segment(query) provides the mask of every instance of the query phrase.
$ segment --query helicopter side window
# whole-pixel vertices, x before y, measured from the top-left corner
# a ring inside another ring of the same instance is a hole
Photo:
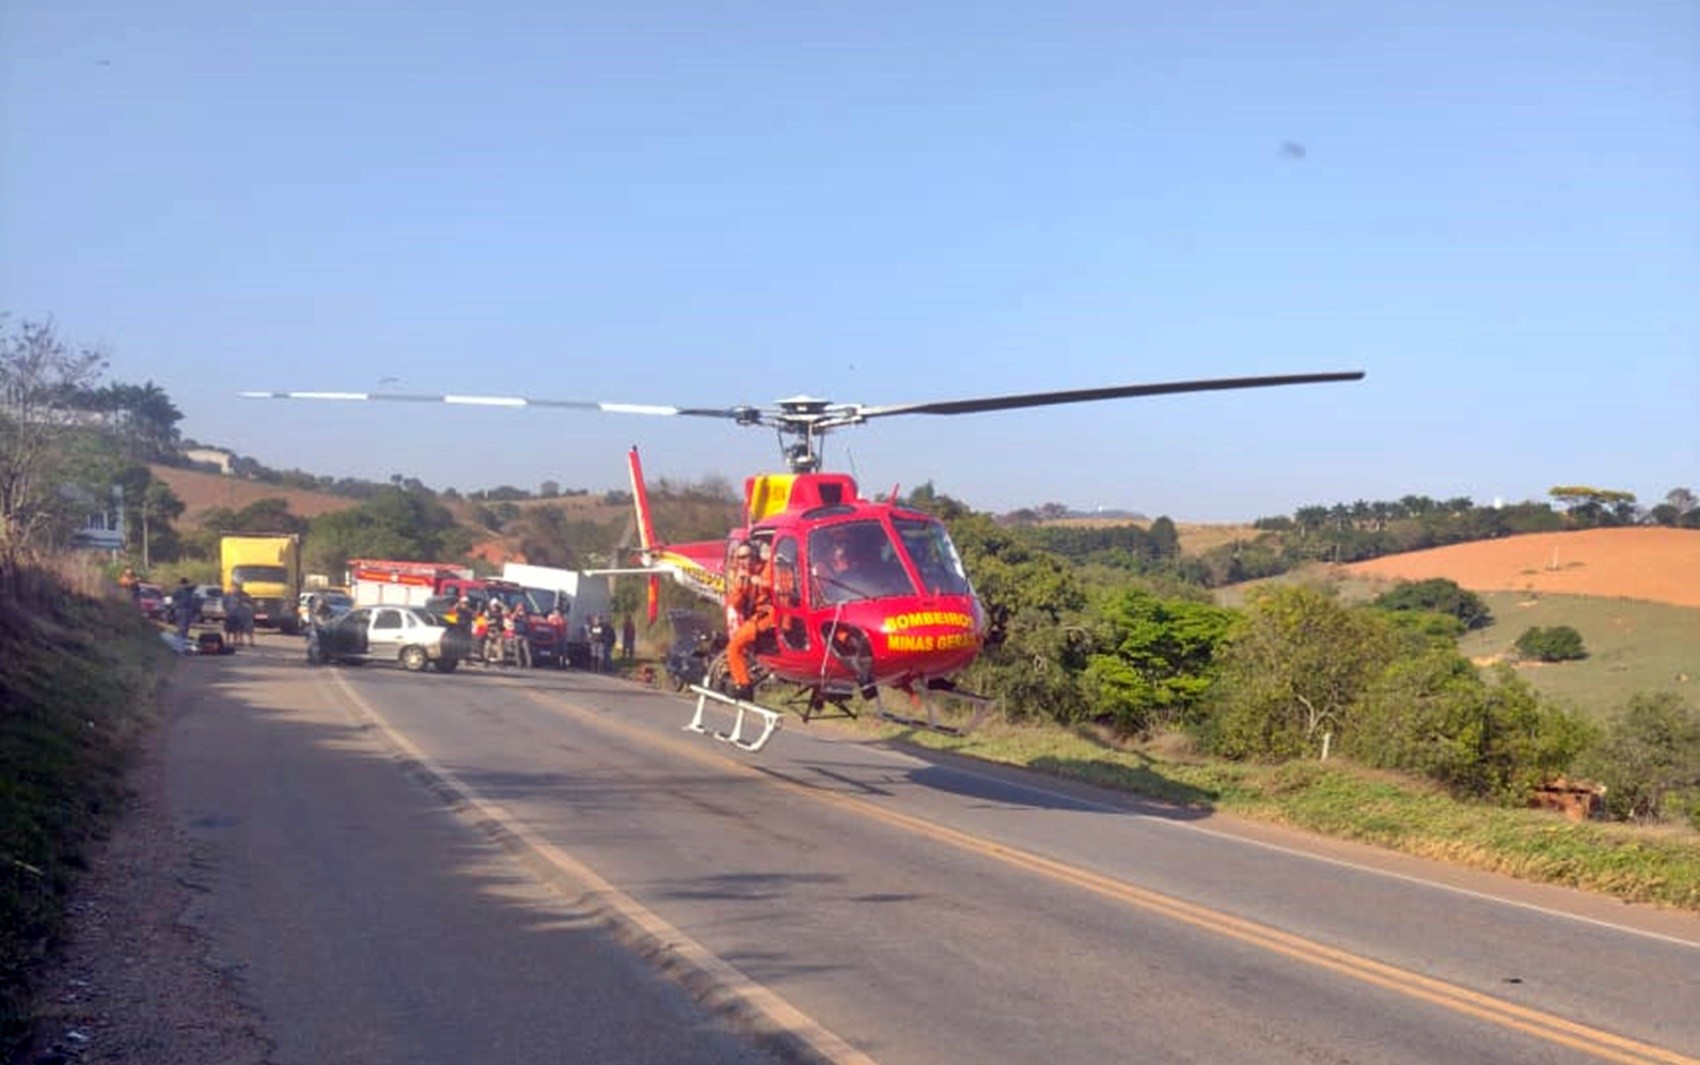
[[[893,522],[905,550],[913,561],[927,593],[964,595],[971,594],[971,586],[961,560],[943,525],[935,520],[894,517]]]
[[[772,577],[774,584],[774,601],[782,609],[795,609],[801,605],[798,575],[798,546],[796,540],[788,536],[776,542],[772,558]]]
[[[794,538],[787,536],[776,542],[773,554],[772,565],[774,585],[774,600],[779,612],[779,636],[786,646],[793,650],[805,650],[809,645],[807,626],[803,617],[795,613],[802,605],[801,584],[799,572],[799,544]]]

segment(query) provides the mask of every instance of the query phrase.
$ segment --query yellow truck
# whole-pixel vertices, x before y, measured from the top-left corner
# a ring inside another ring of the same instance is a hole
[[[300,631],[296,606],[302,583],[299,536],[295,534],[224,535],[221,540],[221,570],[223,587],[227,592],[238,585],[253,601],[255,626],[277,627],[286,634],[292,635]]]

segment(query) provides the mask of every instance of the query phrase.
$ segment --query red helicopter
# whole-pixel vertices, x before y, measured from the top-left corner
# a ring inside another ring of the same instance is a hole
[[[593,410],[611,413],[706,417],[776,429],[790,472],[753,475],[746,480],[742,524],[720,540],[668,544],[655,537],[637,451],[632,449],[629,460],[640,537],[642,569],[616,571],[651,573],[650,613],[655,616],[657,572],[723,607],[730,633],[742,622],[731,599],[736,552],[747,547],[764,559],[771,591],[772,624],[755,643],[752,676],[757,687],[790,686],[804,720],[828,707],[848,714],[857,695],[873,702],[882,716],[939,731],[960,731],[940,722],[931,695],[953,695],[984,707],[985,700],[957,688],[953,679],[981,653],[988,619],[942,521],[895,501],[864,499],[851,475],[820,471],[819,442],[829,431],[899,414],[954,415],[1145,396],[1360,380],[1362,371],[1194,380],[879,406],[844,404],[806,397],[782,400],[770,407],[701,408],[486,396],[425,395],[401,393],[245,392],[251,398],[373,400]],[[737,708],[733,731],[717,735],[749,750],[760,750],[779,723],[777,713],[735,698],[724,651],[709,666],[690,729],[701,732],[705,699],[715,698]],[[924,718],[890,713],[879,699],[882,687],[903,691]],[[741,737],[746,712],[763,718],[763,732],[753,741]]]

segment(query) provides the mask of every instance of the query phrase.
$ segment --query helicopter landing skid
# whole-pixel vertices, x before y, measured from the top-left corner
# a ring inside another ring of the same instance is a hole
[[[873,700],[879,718],[892,723],[923,729],[943,735],[960,737],[973,733],[995,705],[994,699],[957,688],[935,688],[925,694],[909,689],[903,689],[915,707],[924,711],[925,717],[898,714],[888,709],[878,689],[874,689]],[[942,696],[969,704],[974,708],[967,722],[960,724],[948,724],[939,722],[934,697]]]
[[[760,751],[779,727],[781,719],[780,712],[739,700],[725,694],[700,685],[691,685],[690,690],[696,693],[698,698],[695,712],[690,722],[683,726],[684,730],[711,735],[715,738],[752,753]],[[710,699],[734,708],[734,722],[730,732],[710,732],[704,723],[705,710]],[[759,736],[749,741],[742,737],[747,716],[760,718],[763,723]]]

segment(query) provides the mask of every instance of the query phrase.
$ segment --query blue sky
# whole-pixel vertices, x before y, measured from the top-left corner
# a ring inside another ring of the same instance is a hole
[[[0,0],[0,311],[55,322],[65,339],[106,350],[114,379],[159,382],[184,411],[183,433],[283,468],[379,479],[401,472],[437,487],[620,487],[625,447],[638,443],[652,477],[737,479],[777,463],[772,434],[709,421],[581,413],[239,400],[245,389],[450,392],[705,406],[766,403],[800,393],[878,405],[1185,378],[1364,369],[1365,382],[972,415],[889,418],[830,438],[827,458],[878,491],[925,482],[986,511],[1057,502],[1216,522],[1289,512],[1301,505],[1417,495],[1521,500],[1576,482],[1633,491],[1648,505],[1700,479],[1700,6],[1688,0],[1234,4],[750,3],[318,0],[258,6],[199,0]]]

